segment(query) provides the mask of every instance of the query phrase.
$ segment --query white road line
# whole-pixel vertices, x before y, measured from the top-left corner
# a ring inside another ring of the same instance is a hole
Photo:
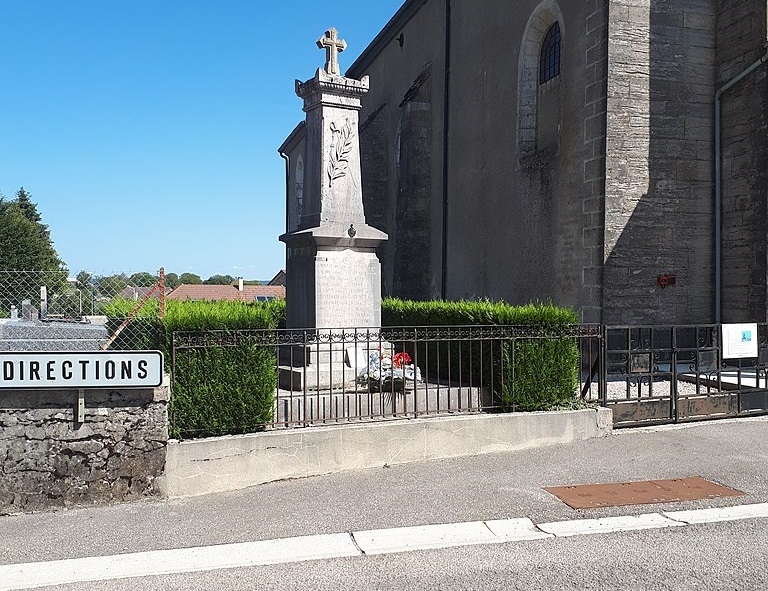
[[[486,526],[498,537],[507,542],[541,539],[554,537],[552,535],[544,532],[537,528],[530,519],[524,518],[519,519],[495,520],[485,522]]]
[[[0,566],[0,590],[6,591],[89,581],[96,581],[145,576],[174,574],[332,558],[361,555],[348,534],[319,535],[214,546],[155,551],[108,556]]]
[[[576,520],[539,524],[538,528],[545,532],[550,533],[558,537],[565,537],[579,535],[602,533],[608,533],[679,526],[683,524],[679,521],[669,519],[658,513],[638,515]]]
[[[156,551],[31,563],[0,565],[0,591],[11,591],[72,583],[185,573],[334,558],[361,556],[361,550],[367,554],[382,554],[468,545],[502,543],[556,537],[674,527],[752,518],[768,518],[768,503],[720,508],[682,511],[544,523],[537,526],[529,519],[492,520],[485,522],[454,523],[308,536],[232,544]]]
[[[729,507],[704,509],[681,511],[668,511],[663,513],[666,517],[688,524],[695,524],[710,523],[755,518],[763,518],[768,517],[768,503],[743,505]]]
[[[354,537],[361,550],[367,554],[382,554],[480,544],[501,543],[507,540],[498,537],[482,522],[459,523],[443,524],[352,532]]]

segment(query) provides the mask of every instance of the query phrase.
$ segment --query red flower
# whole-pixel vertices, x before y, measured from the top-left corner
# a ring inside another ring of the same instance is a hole
[[[405,365],[410,365],[412,360],[407,352],[400,352],[395,354],[393,358],[393,365],[397,368],[401,368]]]

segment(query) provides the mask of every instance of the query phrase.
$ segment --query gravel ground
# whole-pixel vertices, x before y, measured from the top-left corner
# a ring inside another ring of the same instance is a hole
[[[669,380],[659,379],[650,383],[644,375],[641,379],[617,380],[609,380],[607,386],[607,396],[608,400],[632,399],[654,397],[668,397],[673,391],[673,382]],[[717,392],[716,388],[708,388],[705,383],[697,384],[677,379],[677,391],[680,396],[688,396],[705,395]],[[593,383],[587,395],[585,400],[598,401],[598,385]]]

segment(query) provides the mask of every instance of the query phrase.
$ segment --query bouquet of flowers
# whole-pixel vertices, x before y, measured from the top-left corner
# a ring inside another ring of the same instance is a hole
[[[372,389],[378,389],[390,391],[396,391],[403,388],[407,381],[415,382],[422,382],[420,369],[416,367],[408,353],[404,351],[392,355],[378,348],[369,352],[368,365],[362,369],[358,376],[358,383],[366,384]]]

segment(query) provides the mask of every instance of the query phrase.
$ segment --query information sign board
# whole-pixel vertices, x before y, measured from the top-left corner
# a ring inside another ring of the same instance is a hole
[[[727,359],[758,358],[758,344],[757,323],[748,323],[746,324],[726,324],[722,325],[723,340],[723,358]]]

